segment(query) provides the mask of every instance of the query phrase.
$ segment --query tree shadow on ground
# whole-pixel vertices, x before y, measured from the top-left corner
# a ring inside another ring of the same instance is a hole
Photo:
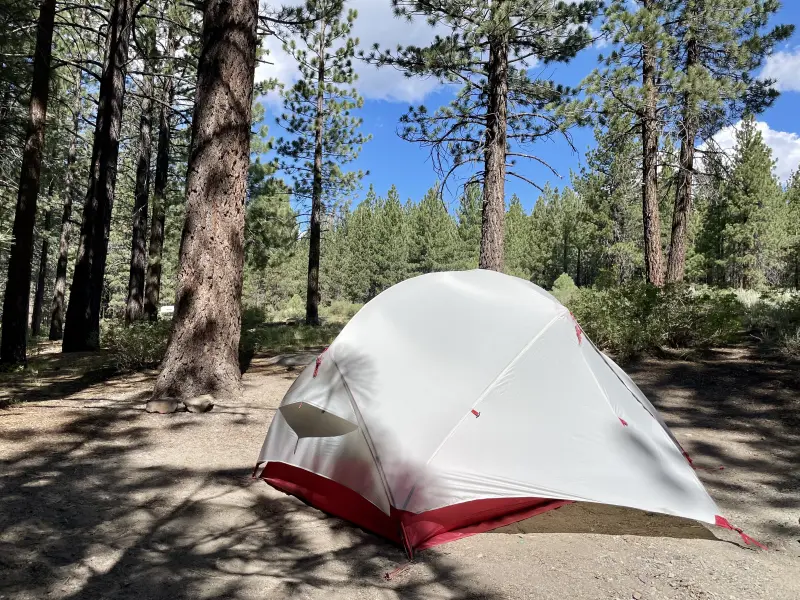
[[[646,359],[628,366],[627,370],[661,413],[695,462],[702,467],[698,474],[720,506],[755,515],[766,509],[800,509],[800,372],[795,365],[758,353],[758,348],[750,346],[706,352],[693,361]],[[800,534],[795,513],[790,524],[788,511],[786,522],[765,523],[766,533],[797,538]]]
[[[427,553],[414,568],[416,576],[387,582],[382,576],[404,560],[402,549],[338,520],[324,516],[296,500],[270,491],[266,484],[250,478],[249,469],[226,466],[212,456],[198,455],[198,464],[179,466],[167,460],[169,440],[179,444],[209,433],[199,430],[201,419],[218,418],[228,423],[227,434],[232,436],[238,426],[252,427],[252,421],[232,415],[163,417],[150,415],[126,401],[106,404],[103,411],[70,410],[61,424],[43,431],[36,426],[0,430],[0,447],[8,449],[0,459],[0,596],[20,599],[49,597],[67,599],[128,598],[186,600],[204,597],[245,598],[306,597],[317,594],[338,597],[390,588],[399,598],[418,599],[431,597],[432,586],[444,586],[453,597],[494,597],[484,590],[475,590],[456,562],[435,553]],[[15,453],[13,443],[34,436],[36,441]],[[346,583],[348,592],[336,595]],[[219,440],[199,440],[212,445]]]
[[[22,402],[56,399],[79,393],[94,385],[108,381],[120,373],[111,363],[108,356],[105,352],[87,352],[63,354],[58,350],[31,357],[25,370],[20,371],[0,373],[0,408]]]

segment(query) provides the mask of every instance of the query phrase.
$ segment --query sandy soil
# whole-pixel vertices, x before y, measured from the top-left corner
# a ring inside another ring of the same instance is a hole
[[[730,520],[771,548],[766,552],[746,548],[735,533],[673,518],[604,506],[571,505],[515,525],[422,552],[414,563],[388,581],[383,575],[406,563],[402,550],[279,493],[249,476],[275,408],[308,355],[255,360],[245,376],[246,396],[240,404],[216,407],[210,414],[149,415],[142,410],[153,374],[100,379],[67,375],[0,392],[29,400],[0,410],[0,599],[63,599],[346,598],[719,599],[799,599],[800,590],[800,369],[756,357],[748,349],[715,352],[693,362],[651,359],[628,368],[699,465],[726,468],[698,472]]]

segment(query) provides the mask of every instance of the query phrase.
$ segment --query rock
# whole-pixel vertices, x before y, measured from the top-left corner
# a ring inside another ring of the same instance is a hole
[[[642,596],[641,592],[637,591],[634,591],[632,595],[633,600],[640,600]]]
[[[146,403],[146,411],[150,413],[157,413],[164,414],[176,412],[179,404],[177,400],[173,398],[165,398],[163,399],[151,400]]]
[[[214,406],[214,397],[208,393],[197,397],[186,399],[183,401],[188,411],[194,413],[202,413],[210,411]]]

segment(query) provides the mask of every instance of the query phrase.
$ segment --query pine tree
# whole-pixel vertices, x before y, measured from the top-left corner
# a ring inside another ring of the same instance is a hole
[[[147,406],[148,411],[169,412],[176,410],[178,400],[182,399],[190,410],[209,410],[213,404],[205,395],[236,398],[241,390],[238,351],[241,328],[241,304],[245,211],[250,141],[251,111],[256,61],[258,4],[255,0],[211,0],[204,5],[202,46],[198,68],[196,103],[192,123],[192,139],[187,178],[186,214],[180,249],[180,268],[172,333],[152,397]]]
[[[599,2],[532,2],[528,0],[438,0],[434,2],[414,0],[392,0],[397,15],[407,18],[422,17],[430,23],[451,30],[447,35],[436,38],[430,46],[401,48],[394,54],[376,49],[368,58],[376,64],[396,66],[409,74],[431,76],[464,86],[451,104],[430,113],[424,106],[411,109],[403,118],[402,138],[430,147],[434,163],[445,186],[454,170],[469,166],[475,171],[470,180],[481,182],[483,189],[481,245],[479,267],[499,271],[503,270],[503,252],[506,176],[527,180],[515,167],[518,158],[548,164],[541,156],[531,154],[529,147],[539,139],[561,132],[564,123],[551,108],[569,96],[570,91],[550,81],[530,78],[529,68],[535,60],[547,63],[568,61],[589,42],[587,26],[598,10]]]
[[[99,98],[87,194],[84,203],[79,248],[71,285],[62,346],[64,352],[90,350],[99,348],[100,314],[116,182],[125,82],[124,70],[127,60],[133,5],[132,0],[115,0],[111,8],[106,36],[107,54],[100,83]]]
[[[161,74],[160,95],[163,101],[159,104],[158,117],[158,132],[151,216],[145,280],[144,312],[150,321],[157,321],[161,291],[162,265],[167,207],[167,191],[169,174],[171,143],[173,135],[172,125],[173,115],[173,105],[175,98],[175,85],[172,77],[174,72],[171,61],[161,60],[160,65]],[[165,58],[171,57],[175,52],[180,42],[175,33],[175,28],[171,25],[166,30],[162,45]]]
[[[767,269],[775,257],[774,231],[771,226],[776,215],[776,207],[782,200],[781,190],[772,172],[774,164],[770,148],[765,143],[752,115],[746,115],[736,133],[737,143],[729,179],[725,186],[725,224],[722,232],[728,282],[735,287],[750,288],[767,282]]]
[[[150,185],[152,142],[153,103],[156,33],[152,23],[148,22],[139,36],[139,51],[145,71],[140,80],[139,127],[132,225],[129,279],[124,321],[128,324],[140,320],[144,315],[145,279],[147,263],[147,233]]]
[[[346,242],[346,254],[345,267],[347,286],[351,300],[357,302],[366,302],[376,294],[375,276],[372,258],[377,254],[375,246],[376,235],[375,208],[380,200],[371,184],[364,200],[360,202],[346,220],[345,230]]]
[[[409,262],[414,273],[420,274],[457,269],[460,242],[455,221],[442,203],[438,186],[435,186],[428,191],[420,202],[410,208],[410,243]]]
[[[380,200],[374,208],[375,218],[375,230],[374,253],[372,259],[374,271],[374,283],[370,295],[375,295],[403,280],[408,276],[407,268],[409,247],[408,240],[408,235],[403,208],[397,189],[393,184],[385,199]]]
[[[55,341],[62,339],[66,305],[65,300],[67,273],[72,227],[72,220],[73,204],[76,193],[76,165],[81,117],[82,77],[80,71],[76,69],[71,112],[72,120],[72,133],[66,156],[65,165],[63,200],[57,262],[49,332],[49,339]]]
[[[785,193],[786,199],[786,234],[784,259],[786,266],[786,282],[796,290],[800,290],[800,170],[794,172],[790,180]]]
[[[768,107],[777,96],[777,91],[771,87],[774,82],[751,77],[777,43],[788,38],[794,30],[793,25],[778,25],[764,32],[768,22],[779,9],[779,3],[774,0],[688,0],[676,3],[671,34],[675,38],[670,51],[675,69],[672,83],[679,109],[675,130],[681,139],[680,160],[675,196],[666,278],[669,283],[683,280],[688,245],[687,230],[691,214],[695,147],[699,139],[708,139],[724,125],[738,120],[745,109],[756,114]]]
[[[478,184],[474,183],[466,186],[463,193],[459,199],[459,205],[456,212],[458,234],[462,244],[463,268],[470,269],[478,268],[481,234],[481,206],[482,190]]]
[[[623,114],[618,114],[606,121],[607,128],[598,128],[594,131],[598,146],[586,155],[586,165],[577,177],[573,178],[573,186],[583,200],[591,233],[597,269],[596,276],[600,278],[602,284],[620,284],[632,278],[637,271],[641,272],[643,261],[643,233],[641,225],[641,171],[637,166],[641,156],[641,146],[638,139],[626,133],[631,130],[632,118]]]
[[[603,29],[615,48],[608,57],[601,57],[604,67],[588,77],[584,84],[587,92],[601,99],[601,119],[610,119],[623,126],[614,132],[621,138],[638,134],[641,145],[641,193],[645,272],[648,282],[660,287],[664,283],[664,272],[658,186],[658,165],[659,145],[663,129],[663,113],[667,106],[664,90],[664,73],[670,68],[669,57],[670,40],[666,27],[669,15],[669,0],[612,0],[606,11]]]
[[[27,331],[33,247],[33,233],[37,210],[37,199],[39,191],[49,92],[53,35],[56,6],[55,0],[42,0],[40,5],[33,65],[33,76],[30,97],[28,122],[19,179],[19,187],[13,227],[13,239],[8,266],[8,276],[4,295],[0,349],[0,363],[11,364],[24,363],[26,359],[27,343]]]
[[[518,197],[515,193],[511,199],[505,219],[505,273],[529,280],[531,276],[530,259],[531,229],[530,217],[526,214]]]
[[[290,41],[283,48],[296,59],[302,78],[282,95],[287,112],[277,120],[292,137],[278,141],[278,151],[283,159],[281,167],[294,178],[296,198],[311,205],[310,223],[308,231],[309,253],[306,323],[319,325],[319,277],[321,230],[325,205],[332,206],[337,199],[347,196],[356,189],[363,172],[342,172],[341,166],[355,160],[368,137],[358,131],[363,120],[351,115],[352,110],[362,107],[363,101],[354,89],[345,87],[353,84],[358,77],[351,66],[358,40],[348,37],[358,13],[351,9],[343,19],[343,0],[306,0],[306,12],[314,18],[302,24],[297,31],[298,42]]]

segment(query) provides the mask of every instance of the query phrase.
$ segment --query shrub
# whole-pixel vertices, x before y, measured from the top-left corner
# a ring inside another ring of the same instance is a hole
[[[130,371],[145,368],[154,368],[160,363],[164,356],[166,350],[171,324],[171,320],[162,320],[155,322],[141,322],[126,326],[119,320],[105,320],[103,324],[101,339],[108,350],[115,367],[121,371]]]
[[[762,341],[774,347],[780,352],[790,358],[800,359],[800,294],[787,292],[760,294],[757,299],[753,299],[744,306],[744,323],[749,332]]]
[[[242,308],[242,330],[246,330],[262,324],[269,320],[266,310],[262,307],[247,306]]]
[[[334,300],[327,306],[320,307],[320,315],[327,323],[346,323],[362,308],[363,304],[354,303],[344,300]]]
[[[552,287],[551,292],[562,304],[567,305],[570,303],[574,295],[578,290],[578,289],[572,278],[566,273],[562,273],[555,281]]]
[[[248,357],[258,353],[276,353],[301,350],[321,347],[329,345],[341,330],[343,324],[328,324],[316,327],[309,326],[297,323],[269,323],[243,331],[240,346],[240,357]]]
[[[693,289],[686,286],[676,286],[661,290],[640,281],[609,289],[581,288],[573,295],[569,305],[589,337],[600,347],[624,360],[645,352],[665,347],[684,348],[718,345],[730,342],[741,330],[741,309],[733,293]]]
[[[296,294],[291,297],[289,301],[273,315],[273,321],[278,322],[301,320],[305,317],[306,305],[305,299]]]

